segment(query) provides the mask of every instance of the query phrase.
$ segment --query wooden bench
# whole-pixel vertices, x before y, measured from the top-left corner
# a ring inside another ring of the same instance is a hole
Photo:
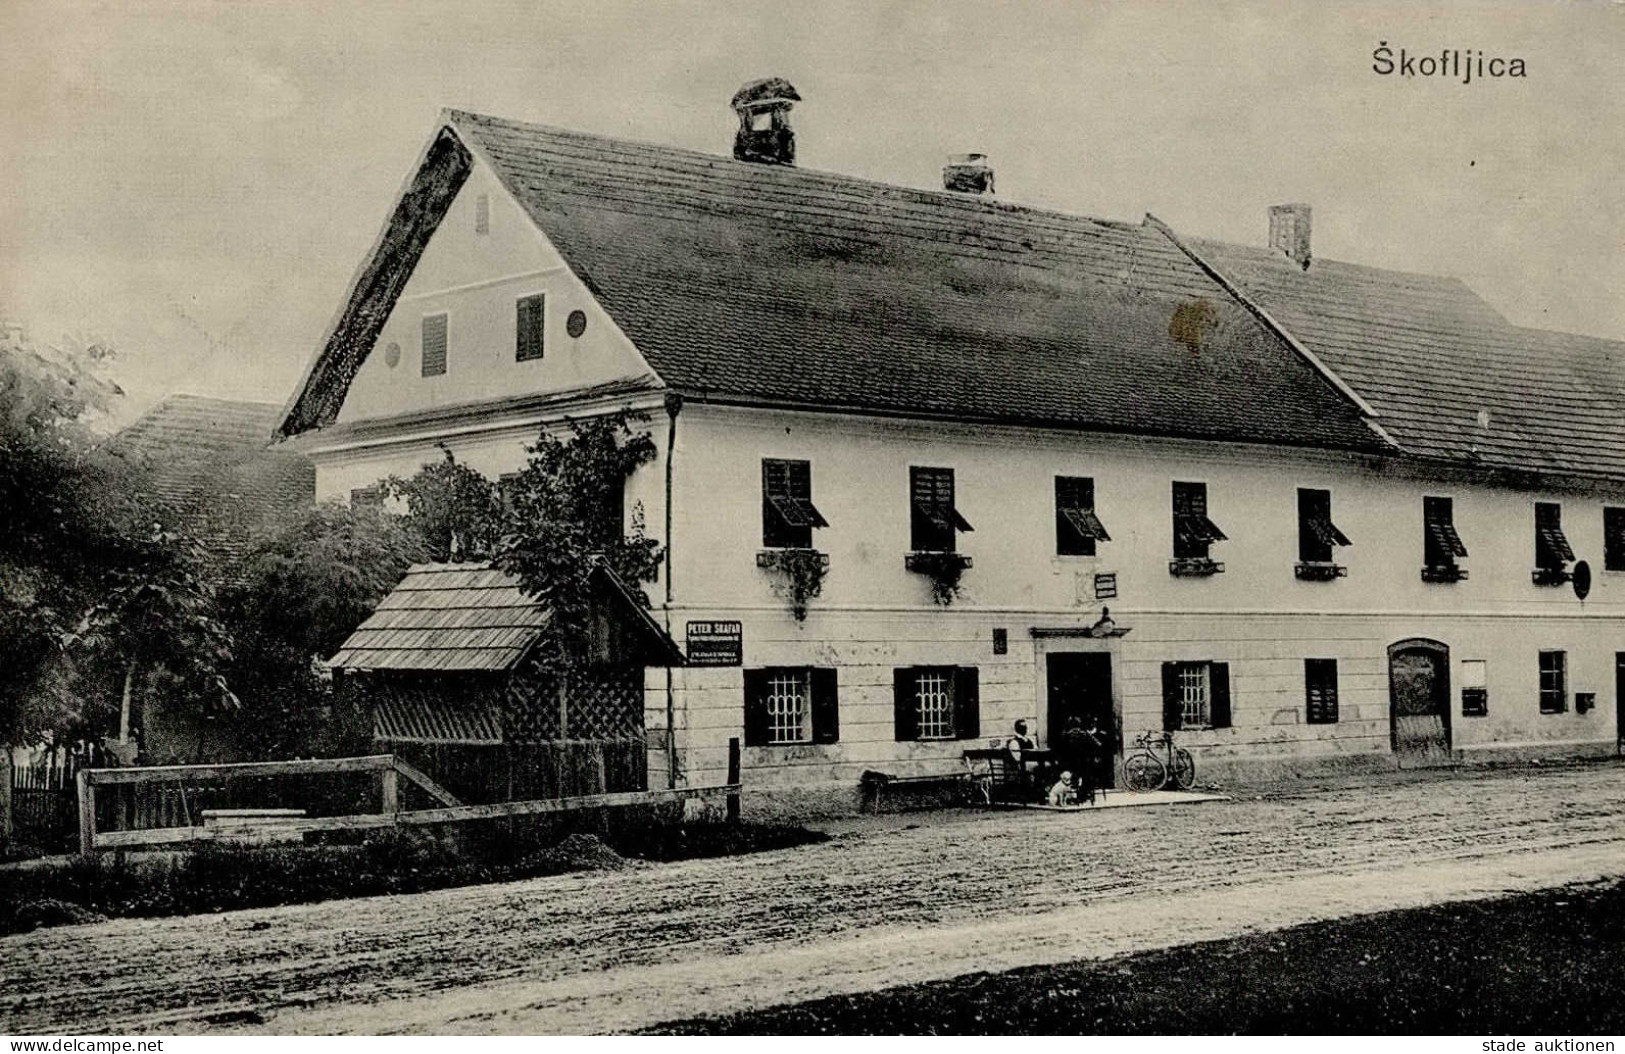
[[[917,785],[956,785],[960,789],[955,793],[962,798],[969,787],[972,774],[968,772],[941,773],[907,776],[900,776],[873,770],[865,770],[860,777],[860,783],[865,793],[872,801],[872,812],[878,815],[881,810],[882,795],[886,790]]]

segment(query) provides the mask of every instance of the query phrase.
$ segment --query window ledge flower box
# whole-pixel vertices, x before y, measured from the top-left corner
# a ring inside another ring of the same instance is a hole
[[[819,569],[827,571],[829,564],[829,555],[812,549],[785,548],[783,549],[764,549],[757,552],[756,561],[758,568],[788,572],[801,563],[816,560]]]
[[[1532,583],[1538,586],[1559,586],[1571,580],[1572,573],[1559,567],[1549,567],[1547,568],[1538,568],[1532,571]]]
[[[1205,577],[1225,572],[1225,564],[1204,557],[1202,558],[1176,558],[1169,562],[1169,574],[1176,577]]]
[[[972,558],[968,555],[955,552],[925,551],[915,551],[905,554],[905,566],[908,571],[930,575],[935,575],[942,571],[949,570],[963,571],[973,566]]]
[[[1453,564],[1448,565],[1428,566],[1421,569],[1421,581],[1428,583],[1452,583],[1466,580],[1469,576],[1468,570]]]
[[[1343,577],[1347,577],[1347,567],[1329,562],[1312,562],[1306,561],[1295,564],[1295,575],[1297,579],[1304,581],[1330,581]]]

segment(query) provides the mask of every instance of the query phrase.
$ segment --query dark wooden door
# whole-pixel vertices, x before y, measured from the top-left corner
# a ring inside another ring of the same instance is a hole
[[[1060,754],[1066,767],[1098,788],[1114,787],[1115,757],[1118,751],[1118,733],[1113,706],[1110,655],[1103,653],[1052,653],[1047,656],[1047,746]]]
[[[1625,652],[1616,652],[1615,686],[1616,712],[1616,739],[1620,753],[1625,753]]]
[[[1450,759],[1450,711],[1449,652],[1445,645],[1432,641],[1415,640],[1399,642],[1389,649],[1392,747],[1405,763],[1441,763]]]

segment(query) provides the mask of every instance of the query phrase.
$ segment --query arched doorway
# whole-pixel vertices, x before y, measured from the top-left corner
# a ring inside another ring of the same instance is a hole
[[[1402,762],[1439,763],[1451,758],[1451,697],[1449,650],[1447,645],[1434,640],[1414,638],[1393,643],[1388,649],[1389,659],[1392,748]]]

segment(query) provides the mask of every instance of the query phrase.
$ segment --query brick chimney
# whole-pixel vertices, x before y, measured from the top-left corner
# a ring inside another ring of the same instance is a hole
[[[1311,206],[1302,202],[1269,206],[1269,246],[1285,254],[1302,268],[1307,270],[1311,260]]]
[[[975,194],[994,194],[994,171],[987,161],[987,156],[979,153],[951,155],[943,170],[943,184],[945,190]]]
[[[748,82],[735,93],[731,105],[740,118],[740,126],[735,139],[733,155],[738,160],[758,163],[795,165],[795,137],[789,121],[790,110],[801,97],[787,80],[775,77]]]

